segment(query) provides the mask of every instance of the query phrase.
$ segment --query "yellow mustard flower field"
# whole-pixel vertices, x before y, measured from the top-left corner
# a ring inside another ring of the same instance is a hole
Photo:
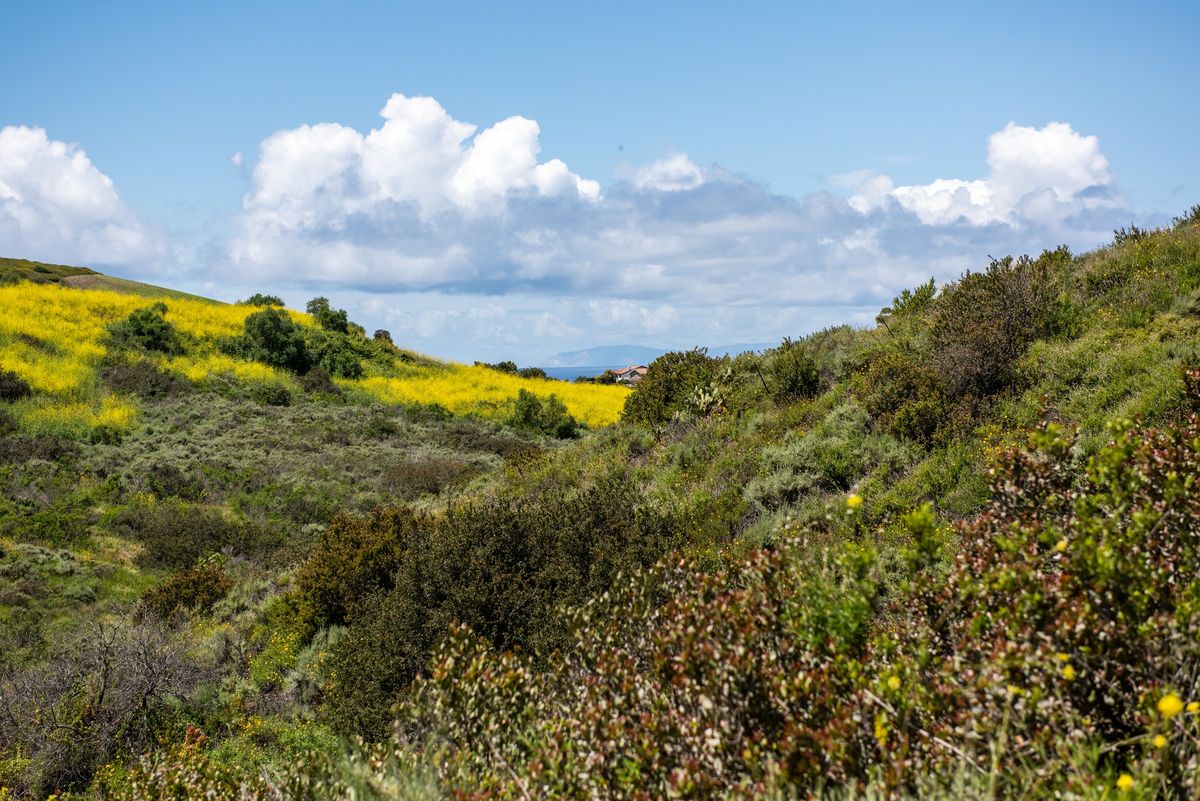
[[[29,431],[79,437],[104,426],[121,432],[136,423],[135,400],[109,392],[97,379],[97,368],[106,354],[107,326],[158,300],[107,290],[24,283],[0,286],[0,369],[13,371],[33,388],[34,395],[15,404],[13,411],[22,427]],[[620,387],[525,379],[484,368],[425,360],[415,364],[398,353],[390,365],[373,359],[364,378],[338,381],[344,390],[358,391],[381,402],[438,404],[451,412],[501,419],[510,415],[517,394],[522,388],[541,397],[557,395],[576,419],[594,428],[617,421],[628,391]],[[189,298],[161,298],[167,308],[166,319],[187,339],[183,355],[147,355],[159,367],[200,383],[222,374],[246,382],[274,383],[295,388],[296,378],[287,371],[225,354],[216,347],[218,338],[239,335],[246,317],[257,308]],[[315,324],[307,314],[289,312],[295,322],[306,327]]]

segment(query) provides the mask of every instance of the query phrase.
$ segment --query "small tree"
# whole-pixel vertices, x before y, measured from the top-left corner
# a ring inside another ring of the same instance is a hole
[[[256,293],[245,300],[238,302],[242,305],[248,305],[262,307],[284,307],[284,301],[277,296]]]
[[[312,316],[320,327],[326,330],[344,334],[349,333],[350,324],[347,312],[343,309],[333,309],[328,299],[324,297],[316,297],[309,301],[305,310]]]
[[[301,374],[307,371],[312,363],[302,333],[287,314],[275,308],[267,308],[247,316],[244,322],[244,333],[237,344],[249,358],[274,366],[288,369]]]

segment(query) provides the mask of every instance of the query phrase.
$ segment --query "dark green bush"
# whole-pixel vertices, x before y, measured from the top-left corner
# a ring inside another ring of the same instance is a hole
[[[1123,227],[1119,229],[1114,230],[1114,237],[1113,242],[1116,246],[1128,242],[1137,242],[1146,238],[1152,231],[1140,228],[1132,223],[1128,228]]]
[[[671,352],[657,358],[649,366],[646,375],[626,400],[621,418],[625,421],[656,427],[664,425],[672,420],[676,413],[685,410],[695,390],[708,386],[717,378],[720,360],[709,358],[704,348],[681,352]]]
[[[256,524],[233,519],[216,509],[171,500],[147,505],[140,505],[120,511],[113,517],[112,526],[117,533],[141,543],[143,548],[137,562],[148,567],[182,569],[195,565],[197,560],[210,554],[227,552],[241,555],[254,556],[263,554],[279,544],[279,535]]]
[[[524,389],[520,389],[515,404],[511,424],[518,429],[537,432],[561,439],[568,439],[576,436],[582,427],[569,413],[566,406],[556,395],[552,394],[543,399]]]
[[[363,368],[357,353],[345,335],[316,331],[308,331],[306,338],[306,345],[312,362],[333,376],[344,378],[357,378],[362,376]]]
[[[405,507],[384,507],[367,516],[339,515],[325,528],[318,543],[297,573],[296,586],[307,613],[314,626],[343,625],[358,611],[365,600],[374,593],[394,586],[396,571],[420,537],[419,530],[425,518]]]
[[[328,715],[340,728],[377,738],[386,733],[391,719],[389,710],[414,676],[426,663],[431,649],[455,621],[466,622],[502,647],[525,647],[544,654],[561,644],[567,632],[553,611],[562,603],[576,603],[608,588],[618,572],[651,563],[676,542],[668,521],[643,509],[640,495],[629,482],[613,479],[571,496],[559,490],[531,503],[453,506],[444,518],[414,518],[401,512],[380,513],[362,523],[370,528],[353,532],[354,539],[370,544],[350,563],[367,565],[368,579],[360,579],[357,567],[320,584],[330,588],[329,617],[346,608],[345,589],[358,581],[353,591],[359,599],[373,587],[383,585],[387,591],[374,594],[350,619],[351,627],[331,654]],[[332,543],[329,549],[316,553],[303,570],[331,574],[318,561],[343,562],[328,552],[342,547]],[[383,568],[395,559],[397,566],[389,590],[382,576]]]
[[[315,365],[308,370],[301,378],[301,387],[307,394],[324,395],[339,397],[344,393],[332,380],[330,373],[323,366]]]
[[[232,354],[302,374],[308,370],[312,363],[302,331],[285,312],[275,308],[268,308],[252,313],[245,318],[243,335],[225,340],[222,344],[224,349]]]
[[[1196,226],[1200,226],[1200,204],[1196,204],[1181,215],[1173,219],[1173,226],[1176,228],[1183,228]]]
[[[142,603],[147,611],[165,620],[184,610],[202,614],[206,613],[233,588],[235,582],[225,573],[222,558],[204,558],[193,567],[175,572],[143,594]]]
[[[1057,309],[1058,277],[1052,269],[1057,260],[1050,254],[1035,261],[1027,257],[992,260],[986,272],[966,274],[956,283],[946,287],[937,303],[930,333],[933,352],[932,363],[938,374],[942,388],[952,397],[990,395],[1012,384],[1014,377],[1013,366],[1032,342],[1055,333],[1053,327]]]
[[[184,470],[174,464],[163,462],[155,462],[147,468],[143,478],[144,486],[159,499],[177,498],[186,501],[198,501],[205,495],[206,483],[203,474],[196,470]]]
[[[516,363],[510,360],[505,360],[497,363],[476,362],[475,365],[488,368],[496,371],[514,375],[519,374],[519,369]]]
[[[309,301],[306,307],[307,314],[311,314],[320,328],[329,331],[344,334],[349,333],[350,324],[346,310],[336,310],[332,308],[328,299],[324,297],[316,297]]]
[[[814,395],[820,387],[820,377],[817,365],[802,343],[785,338],[778,348],[764,354],[765,370],[771,395],[777,403],[786,403]]]
[[[100,380],[116,391],[135,394],[145,398],[159,398],[177,396],[193,390],[191,383],[179,375],[162,370],[150,362],[140,359],[132,361],[119,359],[102,362],[99,371]]]
[[[281,407],[290,405],[292,401],[292,394],[288,387],[278,383],[269,382],[250,382],[248,395],[257,402],[269,406]]]
[[[384,492],[404,500],[414,500],[423,495],[429,494],[436,495],[444,488],[452,485],[477,472],[477,468],[460,459],[451,457],[428,457],[398,464],[385,469],[381,483]]]
[[[29,384],[12,371],[0,369],[0,402],[10,403],[31,396],[32,390]]]
[[[35,436],[6,436],[0,439],[0,464],[23,464],[34,460],[50,462],[56,462],[76,456],[79,452],[78,445],[68,440],[42,435]]]
[[[942,424],[945,411],[938,373],[911,350],[891,347],[878,352],[871,357],[863,374],[859,396],[864,407],[877,427],[900,438],[927,444],[931,443]]]
[[[285,307],[284,301],[278,296],[256,293],[245,300],[239,302],[240,304],[261,307]]]
[[[165,317],[168,308],[164,303],[158,302],[147,307],[133,311],[126,319],[110,325],[108,330],[116,343],[128,347],[133,347],[175,355],[183,353],[183,345],[177,330]]]

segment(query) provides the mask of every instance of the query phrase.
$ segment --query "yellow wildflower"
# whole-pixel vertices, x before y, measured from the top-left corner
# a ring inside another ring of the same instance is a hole
[[[889,732],[889,728],[887,724],[887,718],[885,714],[881,713],[876,716],[874,724],[874,731],[876,739],[881,747],[885,746]]]
[[[1131,775],[1127,773],[1123,773],[1118,777],[1116,784],[1117,788],[1122,792],[1126,792],[1133,788],[1135,782]]]
[[[1077,677],[1077,673],[1073,666],[1068,663],[1062,668],[1061,673],[1064,678],[1068,681],[1072,681]]]
[[[1170,692],[1163,696],[1157,704],[1157,709],[1166,719],[1170,719],[1179,714],[1184,708],[1184,704],[1177,694]]]
[[[1057,661],[1062,662],[1068,662],[1070,658],[1068,654],[1059,652],[1056,656]]]
[[[1155,748],[1160,749],[1166,746],[1167,742],[1167,738],[1163,735],[1159,734],[1154,737],[1152,743]]]
[[[1190,713],[1195,713],[1200,711],[1200,702],[1193,701],[1187,704],[1186,710]]]
[[[853,511],[862,505],[863,499],[859,494],[852,494],[846,498],[846,503],[848,510]]]
[[[887,685],[891,690],[895,691],[900,689],[902,683],[900,678],[895,675],[891,675],[887,681]]]
[[[1068,541],[1066,538],[1062,538],[1055,544],[1055,551],[1061,553],[1066,551],[1068,547]]]

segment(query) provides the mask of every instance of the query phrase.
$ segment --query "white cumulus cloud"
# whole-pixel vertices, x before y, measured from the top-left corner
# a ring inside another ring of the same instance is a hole
[[[862,172],[841,176],[837,191],[790,197],[718,166],[702,168],[681,152],[648,164],[618,168],[618,180],[606,188],[573,172],[561,160],[540,161],[539,126],[528,118],[510,117],[484,129],[454,119],[436,100],[393,95],[382,112],[384,124],[366,134],[333,122],[282,130],[264,140],[230,250],[232,271],[239,280],[388,299],[380,321],[413,338],[415,347],[461,355],[566,350],[608,340],[669,345],[763,341],[844,320],[867,321],[898,292],[934,277],[941,282],[986,265],[987,254],[1032,253],[1064,243],[1075,249],[1095,247],[1129,219],[1130,206],[1119,191],[1098,140],[1057,122],[1038,129],[1010,124],[988,138],[986,178],[954,177],[900,187],[886,175]]]
[[[79,146],[51,139],[42,128],[9,125],[0,129],[0,254],[40,260],[104,266],[141,266],[165,254],[162,238],[137,219],[122,202],[111,179],[96,168]]]
[[[705,181],[704,171],[690,160],[685,154],[679,153],[658,160],[635,170],[632,175],[632,184],[639,189],[651,189],[663,191],[677,191],[695,188]]]
[[[1011,123],[989,137],[987,162],[991,172],[987,178],[975,180],[939,179],[923,185],[894,186],[888,176],[866,175],[849,203],[864,214],[893,198],[901,207],[914,213],[925,225],[945,225],[961,220],[977,226],[998,223],[1015,226],[1030,222],[1046,225],[1059,225],[1076,214],[1101,209],[1126,209],[1126,201],[1114,191],[1114,179],[1097,137],[1080,135],[1067,123],[1053,122],[1040,129]]]

